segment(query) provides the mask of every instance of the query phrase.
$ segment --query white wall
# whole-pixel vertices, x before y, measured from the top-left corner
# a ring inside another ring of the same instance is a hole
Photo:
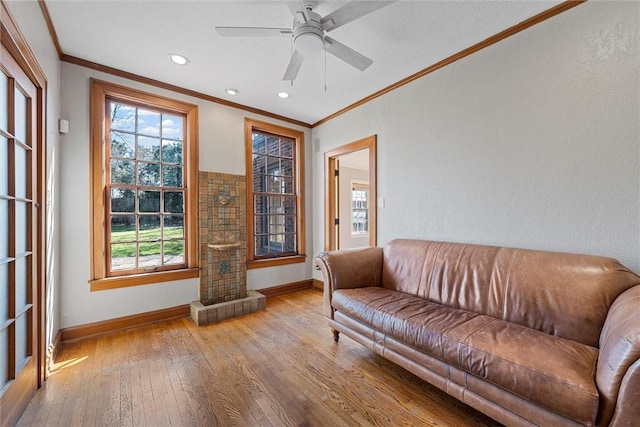
[[[62,113],[70,122],[70,133],[62,138],[61,183],[63,189],[62,200],[62,230],[61,241],[63,252],[61,259],[61,328],[185,304],[199,298],[199,279],[193,279],[94,292],[90,292],[88,282],[90,276],[89,247],[89,116],[90,78],[95,78],[199,105],[199,151],[200,170],[245,175],[244,118],[249,117],[305,131],[306,175],[306,210],[311,214],[312,190],[310,130],[250,113],[117,77],[67,63],[62,63]],[[259,289],[309,279],[311,275],[311,255],[306,263],[252,270],[247,273],[247,289]],[[311,221],[307,221],[307,254],[312,254]]]
[[[532,248],[613,256],[634,270],[640,272],[640,93],[639,2],[588,2],[389,93],[313,129],[314,147],[318,153],[314,159],[314,249],[323,249],[323,152],[374,133],[378,135],[378,195],[386,198],[386,207],[378,210],[378,241],[381,246],[394,238],[407,237]]]
[[[47,248],[47,268],[46,277],[47,295],[46,308],[47,316],[46,335],[47,345],[52,344],[59,327],[59,205],[59,186],[58,182],[59,170],[59,135],[57,131],[57,125],[60,109],[60,62],[54,45],[49,34],[46,23],[37,2],[21,2],[9,1],[7,4],[21,32],[25,38],[47,79],[46,128],[46,137],[47,189],[46,222],[47,236],[46,244]]]
[[[368,170],[358,169],[344,166],[340,166],[339,189],[339,203],[340,215],[339,238],[339,249],[345,249],[363,247],[369,246],[369,235],[359,236],[353,236],[351,232],[351,198],[352,182],[355,181],[361,183],[368,183],[369,175]]]

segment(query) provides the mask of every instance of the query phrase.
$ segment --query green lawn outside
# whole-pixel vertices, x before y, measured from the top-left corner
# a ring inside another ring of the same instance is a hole
[[[132,230],[122,226],[120,227],[112,227],[111,242],[119,244],[112,245],[112,250],[111,257],[115,258],[136,256],[136,244],[131,242],[136,238],[135,234],[135,229]],[[140,256],[159,255],[161,251],[161,242],[152,241],[160,239],[160,228],[144,230],[139,231],[140,249]],[[183,227],[164,227],[164,240],[178,238],[182,240],[164,241],[164,255],[180,255],[184,254]],[[118,243],[119,242],[129,242],[127,243]]]

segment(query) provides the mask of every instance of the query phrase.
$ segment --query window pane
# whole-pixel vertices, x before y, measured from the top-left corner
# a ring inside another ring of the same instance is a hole
[[[182,166],[173,166],[163,165],[163,186],[168,187],[182,187]]]
[[[15,303],[16,311],[19,311],[24,308],[27,303],[28,277],[29,279],[28,270],[28,264],[27,257],[22,257],[15,260]]]
[[[130,242],[136,240],[136,223],[134,215],[111,215],[111,242]]]
[[[269,254],[270,253],[269,248],[269,241],[268,236],[264,235],[260,236],[256,235],[258,236],[255,236],[255,247],[254,251],[256,256],[264,256]]]
[[[253,169],[253,175],[256,176],[266,174],[266,157],[264,156],[253,155],[253,161],[252,159]]]
[[[183,164],[183,143],[179,141],[172,141],[162,139],[162,161],[166,163],[179,164]]]
[[[269,224],[268,215],[255,215],[254,220],[254,230],[255,234],[265,234],[269,232]]]
[[[0,390],[5,386],[9,379],[8,372],[8,361],[9,359],[8,354],[9,350],[8,341],[8,329],[6,328],[4,329],[0,329]]]
[[[138,125],[137,132],[141,134],[152,136],[160,136],[160,113],[142,109],[138,109]]]
[[[296,212],[296,202],[295,197],[287,196],[289,197],[284,197],[284,203],[283,201],[284,209],[284,213],[289,214],[295,214]]]
[[[8,131],[8,110],[9,112],[8,103],[8,77],[4,73],[0,71],[0,129]],[[0,390],[2,387],[2,383],[0,383]]]
[[[275,156],[279,156],[280,152],[280,139],[278,138],[269,136],[266,140],[266,154],[272,155]]]
[[[264,154],[266,151],[266,147],[265,143],[266,141],[266,137],[262,135],[254,133],[252,136],[252,139],[253,153],[260,154]]]
[[[138,136],[138,145],[137,158],[140,160],[146,160],[160,162],[160,139],[156,138],[152,138],[144,136]]]
[[[283,251],[285,253],[292,253],[296,252],[296,235],[294,234],[285,234],[284,236]]]
[[[24,94],[23,94],[16,85],[15,90],[15,99],[14,103],[15,107],[15,119],[14,117],[15,130],[14,134],[17,140],[23,143],[27,144],[27,99]]]
[[[135,212],[135,191],[131,189],[111,187],[111,212]]]
[[[184,219],[182,215],[165,215],[164,218],[164,239],[184,238]]]
[[[281,159],[280,164],[281,171],[281,175],[286,176],[293,176],[293,160],[287,159]]]
[[[28,221],[28,211],[27,202],[15,201],[15,254],[21,254],[31,249],[28,241],[28,231],[27,227]]]
[[[16,339],[15,354],[16,372],[20,372],[27,361],[28,356],[30,356],[28,349],[28,344],[31,339],[31,332],[28,327],[27,319],[31,314],[31,309],[18,317],[15,321],[15,335]]]
[[[160,191],[139,190],[139,212],[160,212]]]
[[[135,130],[136,111],[133,107],[111,102],[111,121],[110,128],[113,130],[122,130],[134,132]]]
[[[8,217],[9,215],[9,204],[8,200],[4,200],[0,199],[0,260],[8,257],[9,229]]]
[[[0,135],[0,195],[8,195],[8,183],[9,179],[8,176],[10,170],[8,166],[8,140]],[[0,78],[2,75],[0,72]]]
[[[117,160],[111,160],[111,183],[120,184],[135,185],[135,161]]]
[[[121,132],[113,131],[111,133],[111,157],[131,158],[135,158],[135,135]]]
[[[282,192],[286,194],[294,194],[294,178],[292,177],[284,177],[286,178],[282,178]]]
[[[160,165],[156,163],[152,163],[138,162],[138,184],[142,185],[155,186],[160,186]]]
[[[271,175],[281,175],[280,168],[280,160],[278,157],[266,156],[266,163],[267,173]]]
[[[183,140],[183,118],[178,116],[163,114],[162,117],[162,134],[163,138],[169,138],[179,140]]]
[[[273,214],[280,213],[284,213],[283,202],[283,198],[279,196],[269,196],[269,213]]]
[[[290,140],[281,139],[280,144],[280,155],[283,157],[289,158],[293,158],[293,142],[294,141]]]
[[[184,199],[183,192],[179,191],[164,191],[164,212],[171,213],[184,213]]]
[[[278,176],[274,176],[270,175],[271,176],[266,176],[266,187],[267,185],[266,191],[273,193],[284,193],[285,191],[284,182],[284,178]]]
[[[140,243],[139,246],[140,255],[139,262],[139,267],[141,268],[157,266],[162,265],[160,253],[161,254],[161,242],[155,242],[151,243]]]
[[[164,254],[163,264],[184,264],[184,240],[173,240],[163,242]]]
[[[8,319],[9,292],[8,283],[9,279],[8,274],[9,264],[5,263],[0,265],[0,324],[1,324]],[[2,353],[0,353],[0,359],[2,359]],[[1,373],[0,374],[0,378],[2,378]]]
[[[280,254],[284,252],[283,250],[283,246],[282,242],[283,240],[283,236],[281,235],[271,235],[269,238],[269,252],[273,254]]]
[[[17,144],[15,144],[15,196],[18,197],[25,198],[29,196],[27,187],[28,177],[28,155],[26,150]]]
[[[139,241],[157,241],[161,239],[160,216],[152,215],[145,215],[139,217]]]
[[[268,211],[268,200],[267,196],[255,195],[254,196],[254,212],[257,214],[267,213]]]
[[[136,269],[136,243],[120,243],[111,245],[111,271],[118,271]]]
[[[288,233],[295,233],[296,229],[296,216],[294,215],[287,215],[285,216],[284,217],[284,223],[285,231]]]

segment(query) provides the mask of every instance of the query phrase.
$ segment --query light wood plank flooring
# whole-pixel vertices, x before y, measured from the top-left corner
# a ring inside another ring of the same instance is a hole
[[[198,328],[187,317],[63,345],[47,384],[37,392],[19,422],[20,426],[63,425],[152,426],[178,425],[229,426],[483,426],[498,424],[344,336],[336,344],[321,312],[322,296],[318,291],[308,290],[270,298],[265,311]]]

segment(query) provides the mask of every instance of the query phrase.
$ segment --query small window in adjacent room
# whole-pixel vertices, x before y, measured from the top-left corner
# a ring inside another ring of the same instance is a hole
[[[196,106],[101,82],[92,81],[92,115],[93,239],[92,286],[93,290],[180,279],[198,276],[197,267],[197,141],[195,135],[197,112]]]
[[[369,188],[368,184],[356,182],[352,182],[351,189],[352,187],[351,196],[351,234],[354,236],[364,236],[368,235],[369,229],[369,209],[368,205],[369,193]]]
[[[247,190],[248,268],[286,264],[304,261],[303,180],[303,132],[246,119],[245,131],[247,164]]]

